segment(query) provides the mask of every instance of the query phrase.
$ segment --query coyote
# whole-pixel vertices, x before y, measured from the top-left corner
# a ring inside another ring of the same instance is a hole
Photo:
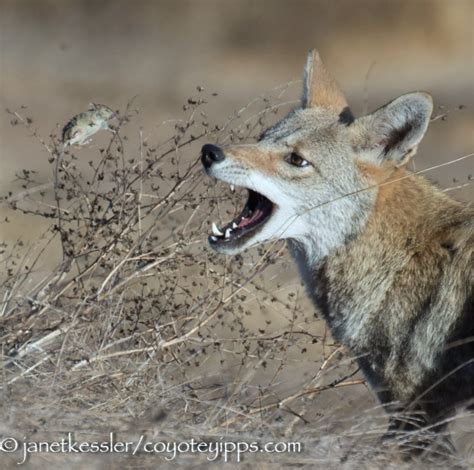
[[[309,52],[304,71],[302,105],[262,134],[257,143],[222,148],[209,144],[202,146],[201,160],[207,174],[231,185],[247,188],[249,196],[242,213],[223,227],[214,225],[208,242],[218,253],[235,254],[247,248],[270,240],[285,239],[304,281],[308,294],[327,322],[334,338],[347,347],[356,358],[367,380],[391,417],[388,435],[418,430],[421,435],[435,437],[458,406],[472,405],[474,394],[474,210],[454,200],[421,177],[405,169],[427,129],[433,109],[432,96],[422,91],[403,95],[365,116],[354,118],[344,96],[314,50]]]

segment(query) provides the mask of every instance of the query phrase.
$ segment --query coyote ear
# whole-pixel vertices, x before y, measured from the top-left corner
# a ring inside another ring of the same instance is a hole
[[[308,54],[304,70],[303,85],[303,91],[302,104],[304,108],[319,107],[324,107],[334,110],[339,113],[343,111],[348,106],[344,95],[335,80],[332,78],[322,62],[319,54],[315,49],[311,49]]]
[[[403,95],[368,115],[357,119],[354,128],[357,134],[357,142],[354,142],[354,147],[360,157],[378,163],[390,160],[397,166],[405,164],[416,152],[417,146],[423,137],[427,129],[433,109],[432,97],[426,92],[415,92]]]

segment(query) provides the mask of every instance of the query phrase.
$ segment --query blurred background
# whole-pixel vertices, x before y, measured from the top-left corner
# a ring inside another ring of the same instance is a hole
[[[52,181],[51,169],[35,140],[10,127],[11,118],[3,109],[18,110],[27,105],[26,115],[34,119],[34,126],[45,139],[58,126],[62,127],[70,117],[85,109],[91,100],[121,109],[135,94],[143,125],[152,136],[162,121],[178,117],[183,104],[199,85],[219,93],[213,119],[224,118],[257,96],[281,84],[300,79],[305,55],[309,48],[317,47],[328,67],[346,92],[354,112],[359,115],[366,107],[371,110],[402,93],[418,89],[426,90],[433,94],[439,112],[449,112],[448,120],[433,123],[417,157],[417,169],[474,151],[474,95],[474,1],[470,0],[271,0],[185,0],[175,1],[153,0],[0,0],[0,185],[6,190],[20,168],[29,167],[39,171],[44,182]],[[430,175],[445,187],[454,185],[474,167],[473,160],[445,168]],[[456,190],[457,198],[472,200],[472,186]],[[299,83],[292,87],[293,99],[299,96]]]

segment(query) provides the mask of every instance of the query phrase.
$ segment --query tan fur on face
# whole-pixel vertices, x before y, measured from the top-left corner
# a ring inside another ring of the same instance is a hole
[[[271,175],[277,173],[278,163],[282,158],[281,154],[274,152],[266,152],[256,146],[240,146],[235,147],[230,147],[223,150],[227,158],[234,159],[249,169],[256,169],[262,173]]]
[[[300,150],[300,145],[296,142],[292,150],[280,151],[268,151],[263,148],[258,146],[240,146],[230,147],[223,150],[227,158],[242,167],[248,170],[257,170],[260,174],[268,176],[272,178],[278,178],[284,181],[300,182],[309,178],[312,173],[318,173],[318,169],[317,165],[313,166],[309,171],[299,171],[283,160],[293,151],[304,157],[305,152]]]

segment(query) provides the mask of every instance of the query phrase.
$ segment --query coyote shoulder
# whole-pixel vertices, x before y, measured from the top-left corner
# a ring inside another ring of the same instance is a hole
[[[257,143],[221,148],[210,144],[203,146],[201,159],[207,173],[220,180],[249,189],[248,200],[240,216],[221,228],[215,226],[208,243],[219,252],[231,255],[268,240],[286,239],[291,253],[297,263],[309,295],[328,323],[334,337],[348,348],[356,358],[369,383],[392,416],[390,433],[419,429],[439,431],[456,407],[472,404],[474,397],[474,209],[454,200],[423,178],[407,170],[406,164],[414,154],[428,126],[433,107],[430,95],[422,91],[403,95],[368,115],[356,118],[352,115],[343,93],[324,67],[317,52],[311,51],[306,62],[302,105],[265,132]],[[403,418],[395,411],[403,411]]]

